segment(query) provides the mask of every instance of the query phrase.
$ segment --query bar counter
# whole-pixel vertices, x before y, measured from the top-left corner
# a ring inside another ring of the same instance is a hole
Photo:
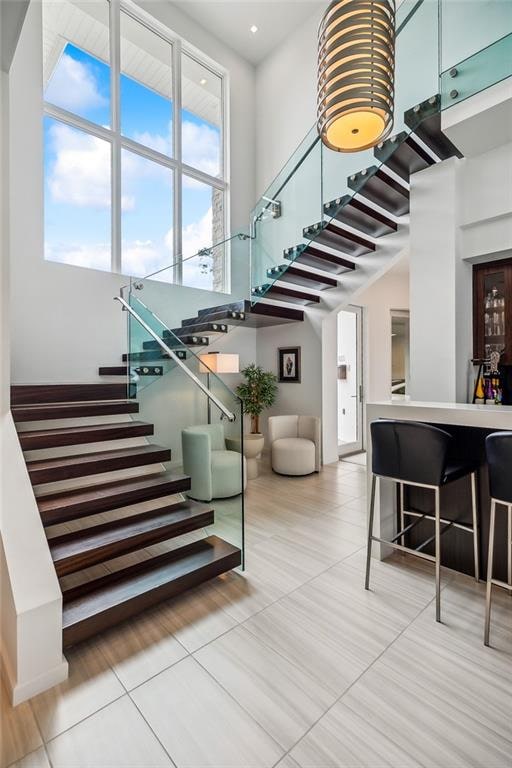
[[[478,503],[480,578],[486,578],[490,509],[490,500],[485,452],[485,437],[492,432],[512,430],[512,406],[497,406],[409,401],[370,402],[366,409],[368,460],[368,498],[370,498],[371,470],[371,442],[369,425],[372,421],[383,418],[422,422],[441,428],[453,435],[456,454],[460,458],[479,458],[481,465],[478,474]],[[473,576],[473,538],[462,530],[451,527],[441,538],[441,561],[443,566]],[[396,483],[382,479],[378,485],[376,500],[374,534],[382,538],[391,540],[398,530],[398,512]],[[444,518],[471,523],[471,500],[470,483],[466,477],[441,488],[441,513]],[[506,581],[507,546],[507,516],[503,508],[498,507],[496,520],[495,577]],[[405,508],[433,514],[434,506],[433,492],[426,489],[405,487]],[[433,534],[433,523],[425,520],[415,527],[406,540],[406,546],[415,547]],[[382,559],[392,552],[391,548],[373,543],[373,556]],[[433,554],[433,545],[423,551]],[[512,467],[503,470],[512,471]]]

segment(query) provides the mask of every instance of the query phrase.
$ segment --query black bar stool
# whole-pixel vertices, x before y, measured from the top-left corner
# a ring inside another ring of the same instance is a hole
[[[440,601],[441,535],[453,526],[473,534],[475,579],[479,581],[479,561],[476,477],[479,462],[455,462],[449,460],[450,449],[454,442],[453,437],[445,431],[423,423],[382,419],[371,423],[372,457],[372,480],[365,588],[369,589],[372,541],[376,541],[435,563],[436,589],[436,621],[440,621]],[[376,483],[376,479],[386,478],[399,484],[399,489],[401,529],[390,542],[373,535]],[[466,476],[470,476],[472,499],[472,525],[442,518],[440,514],[440,487]],[[435,496],[435,515],[427,514],[404,509],[404,486],[413,486],[433,489]],[[435,534],[415,548],[405,547],[404,535],[425,519],[435,521]],[[422,551],[431,541],[435,541],[435,556]],[[406,516],[415,518],[411,523],[405,524]]]
[[[492,586],[495,585],[512,591],[512,432],[495,432],[486,438],[486,452],[489,474],[489,482],[491,498],[491,507],[488,556],[484,644],[489,647],[491,603]],[[493,563],[495,532],[496,505],[504,507],[508,510],[507,555],[507,583],[493,578]]]

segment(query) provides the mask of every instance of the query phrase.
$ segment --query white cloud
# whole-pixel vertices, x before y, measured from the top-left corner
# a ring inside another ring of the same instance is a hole
[[[80,207],[109,208],[111,204],[110,171],[110,146],[107,142],[61,123],[54,123],[49,131],[55,158],[51,165],[48,176],[48,187],[53,201],[67,203]],[[132,195],[122,195],[122,207],[126,210],[134,207],[136,201]]]
[[[205,124],[199,124],[184,120],[182,128],[182,154],[184,163],[200,170],[214,177],[218,176],[220,172],[220,134],[212,128]],[[193,180],[186,179],[185,183],[193,185]]]
[[[172,156],[172,139],[171,126],[167,137],[160,134],[154,134],[148,131],[140,132],[141,133],[135,132],[133,136],[134,141],[138,142],[144,146],[168,156]]]
[[[57,244],[45,243],[45,258],[51,261],[69,264],[75,266],[87,267],[104,271],[109,271],[111,267],[111,253],[110,246],[102,243],[96,244],[82,245],[70,243],[68,244]]]
[[[45,90],[45,99],[49,102],[55,104],[75,113],[83,114],[86,110],[94,109],[108,105],[108,101],[99,91],[97,83],[91,68],[82,62],[76,60],[67,54],[63,53]]]
[[[128,275],[144,277],[171,264],[172,260],[172,251],[165,245],[160,246],[149,240],[144,242],[138,241],[131,243],[123,243],[122,258],[122,273]],[[172,280],[172,270],[167,270],[161,274],[160,280],[168,281]]]

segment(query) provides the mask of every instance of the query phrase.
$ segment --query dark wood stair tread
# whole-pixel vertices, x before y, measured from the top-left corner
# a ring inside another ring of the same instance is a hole
[[[244,316],[244,325],[251,328],[258,327],[266,327],[293,322],[302,322],[304,319],[304,310],[267,303],[253,302],[246,299],[198,311],[198,316],[201,321],[205,318],[212,312],[229,312],[242,313]]]
[[[172,494],[185,492],[190,489],[190,478],[185,475],[179,475],[169,472],[165,472],[90,486],[49,494],[37,494],[36,499],[43,523],[46,526],[79,518]]]
[[[135,413],[139,412],[139,403],[134,400],[126,400],[122,401],[115,401],[80,403],[62,403],[51,405],[36,405],[12,407],[11,411],[15,422],[51,420],[67,418],[75,418]]]
[[[388,139],[374,148],[374,156],[399,176],[408,182],[412,174],[435,164],[436,162],[424,148],[415,140],[414,136],[409,135],[405,132],[401,133]]]
[[[284,258],[295,263],[300,263],[327,271],[333,274],[340,274],[344,272],[354,270],[356,267],[355,263],[337,254],[333,254],[310,245],[302,245],[287,249],[284,253]]]
[[[284,264],[270,268],[267,273],[269,279],[283,281],[319,290],[324,290],[330,288],[337,287],[338,283],[335,279],[322,274],[314,273],[296,266],[288,264]]]
[[[64,591],[63,596],[63,645],[68,647],[126,619],[144,609],[182,593],[188,589],[220,574],[239,566],[241,562],[241,553],[238,548],[215,536],[211,536],[204,539],[113,573]]]
[[[129,385],[129,395],[126,383],[92,383],[90,384],[63,384],[15,385],[11,386],[11,402],[13,406],[35,404],[62,403],[111,400],[124,400],[128,397],[136,397],[136,388],[133,384]]]
[[[180,343],[181,345],[185,344],[190,347],[197,346],[205,346],[209,344],[209,338],[205,336],[199,336],[191,335],[180,339]],[[142,350],[152,350],[156,351],[160,350],[163,354],[163,350],[156,340],[147,340],[142,343]],[[182,348],[180,350],[176,349],[176,342],[174,339],[174,343],[168,339],[164,339],[164,343],[167,343],[171,350],[177,354]],[[169,359],[168,354],[166,359]]]
[[[324,213],[328,216],[334,217],[337,221],[350,226],[359,230],[363,233],[375,237],[380,237],[396,231],[398,226],[396,222],[376,210],[353,196],[347,195],[329,202],[324,205]]]
[[[173,340],[173,334],[181,340],[185,337],[189,338],[193,336],[203,336],[221,334],[228,332],[228,325],[224,322],[217,323],[213,322],[201,322],[196,325],[189,325],[185,327],[172,329],[172,333],[164,331],[163,336],[164,340],[167,338]]]
[[[182,320],[182,327],[190,326],[194,326],[204,322],[215,323],[237,324],[242,322],[246,319],[245,311],[240,311],[228,309],[222,309],[218,311],[214,310],[207,312],[202,316],[199,315],[195,317]]]
[[[315,304],[320,302],[320,297],[314,294],[294,290],[274,283],[261,286],[253,289],[253,296],[256,298],[267,298],[305,305]]]
[[[401,216],[409,212],[409,190],[377,166],[372,166],[349,177],[347,181],[348,187],[365,198],[396,216]]]
[[[151,444],[118,449],[32,461],[27,462],[27,468],[31,480],[34,485],[81,477],[156,463],[167,462],[171,460],[171,450],[157,445]]]
[[[439,94],[433,96],[408,110],[404,114],[404,122],[436,155],[442,161],[454,156],[462,158],[462,154],[446,135],[441,131],[441,98]]]
[[[375,251],[375,244],[361,235],[358,235],[338,225],[336,221],[332,220],[328,222],[319,222],[309,227],[304,228],[303,233],[305,239],[310,240],[315,244],[325,245],[332,248],[339,249],[351,256],[356,257]]]
[[[136,437],[152,436],[154,432],[154,425],[149,423],[136,421],[128,421],[119,423],[59,428],[42,430],[32,430],[18,433],[20,444],[24,450],[33,450],[71,445],[75,445]]]
[[[129,366],[100,366],[99,369],[99,376],[128,376],[130,372]]]
[[[61,576],[78,571],[98,563],[183,534],[213,524],[214,520],[214,511],[210,506],[189,500],[164,505],[163,507],[132,515],[129,517],[97,525],[50,539],[49,544],[57,574]]]

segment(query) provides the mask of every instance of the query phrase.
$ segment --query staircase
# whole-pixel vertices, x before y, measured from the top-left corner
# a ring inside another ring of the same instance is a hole
[[[354,192],[324,203],[324,220],[303,227],[304,243],[290,245],[283,253],[283,263],[267,269],[268,282],[253,288],[252,293],[254,301],[268,300],[285,304],[299,304],[310,309],[328,307],[326,298],[337,293],[340,301],[332,300],[331,307],[340,304],[345,281],[359,268],[358,261],[363,257],[374,258],[388,245],[386,239],[394,235],[393,248],[395,254],[399,252],[397,244],[404,241],[409,210],[409,182],[412,174],[454,156],[461,157],[460,152],[441,131],[440,96],[436,95],[404,113],[404,121],[410,130],[401,132],[378,145],[373,152],[378,163],[351,175],[347,180],[347,186]]]
[[[61,584],[63,599],[63,646],[68,647],[120,622],[161,601],[175,596],[211,578],[241,565],[241,550],[213,534],[192,542],[180,542],[179,536],[200,532],[214,523],[215,512],[212,506],[196,502],[183,496],[190,488],[190,477],[167,471],[164,466],[171,458],[171,450],[145,441],[154,433],[154,425],[131,419],[139,410],[135,386],[131,385],[128,400],[126,383],[99,383],[95,384],[12,386],[11,407],[54,565]],[[159,552],[147,548],[159,544]]]

